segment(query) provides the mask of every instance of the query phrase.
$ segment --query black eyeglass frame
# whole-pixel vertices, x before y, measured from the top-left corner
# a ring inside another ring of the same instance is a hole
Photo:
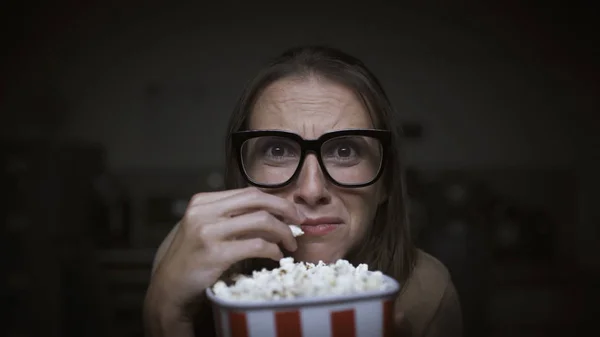
[[[325,133],[316,139],[308,140],[295,133],[278,130],[252,130],[235,132],[231,134],[232,144],[236,153],[239,170],[243,175],[245,180],[251,185],[261,188],[281,188],[287,185],[297,177],[302,167],[307,154],[311,152],[315,154],[318,160],[319,165],[326,178],[336,186],[347,188],[356,188],[368,186],[377,181],[383,173],[387,159],[388,151],[391,139],[391,132],[387,130],[373,129],[344,129]],[[345,136],[362,136],[374,138],[379,140],[382,147],[382,154],[380,166],[378,171],[374,178],[368,182],[360,184],[344,184],[337,181],[330,175],[323,162],[321,154],[321,148],[324,143],[334,138]],[[300,146],[301,152],[299,162],[295,171],[291,177],[283,183],[266,185],[254,182],[248,175],[244,167],[243,162],[242,146],[247,141],[251,139],[265,136],[273,136],[290,139],[296,141]]]

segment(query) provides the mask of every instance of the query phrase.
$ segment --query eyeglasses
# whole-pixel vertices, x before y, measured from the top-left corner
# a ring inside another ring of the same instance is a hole
[[[264,188],[280,188],[290,183],[299,173],[308,152],[315,153],[321,169],[326,177],[336,185],[343,187],[363,187],[372,184],[381,176],[385,162],[385,156],[391,137],[390,132],[385,130],[365,129],[349,129],[330,132],[322,135],[317,139],[307,140],[294,133],[275,130],[264,130],[244,131],[232,133],[232,141],[237,153],[239,167],[245,178],[252,185]]]

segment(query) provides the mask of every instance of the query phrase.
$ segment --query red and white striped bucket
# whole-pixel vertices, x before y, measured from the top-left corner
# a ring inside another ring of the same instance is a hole
[[[386,291],[374,291],[366,293],[343,296],[335,296],[319,298],[307,298],[292,300],[279,300],[271,302],[239,302],[227,301],[215,297],[211,290],[207,290],[207,295],[213,304],[215,325],[218,337],[386,337],[394,335],[394,303],[400,287],[396,281],[386,276],[386,280],[391,286]]]

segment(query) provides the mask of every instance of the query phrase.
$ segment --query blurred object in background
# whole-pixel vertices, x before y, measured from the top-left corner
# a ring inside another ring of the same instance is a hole
[[[412,210],[418,246],[440,259],[449,269],[461,299],[465,324],[465,336],[544,335],[567,332],[578,319],[580,297],[570,293],[569,285],[580,282],[571,247],[571,236],[563,235],[576,220],[573,200],[575,196],[575,180],[570,170],[483,169],[479,170],[422,170],[409,174],[410,198],[416,198],[427,214],[416,216],[424,210]],[[554,187],[546,191],[545,186]]]
[[[465,336],[479,336],[484,335],[488,328],[487,315],[486,311],[481,309],[487,307],[490,293],[489,284],[489,272],[491,264],[491,250],[490,237],[486,232],[483,211],[485,203],[490,201],[490,193],[486,189],[472,182],[467,173],[452,171],[446,171],[437,173],[425,172],[426,178],[422,184],[422,199],[428,214],[426,227],[422,229],[418,239],[419,246],[437,258],[446,265],[450,272],[460,297],[465,325]]]
[[[93,185],[95,193],[94,197],[97,201],[94,211],[95,217],[93,218],[94,238],[96,248],[124,248],[130,246],[130,231],[131,227],[130,216],[130,202],[128,193],[123,183],[113,174],[109,172],[105,172],[93,181]]]
[[[490,224],[493,228],[494,242],[494,252],[495,258],[499,260],[506,259],[518,259],[524,257],[542,262],[552,262],[555,257],[555,253],[553,245],[555,238],[555,234],[556,226],[548,216],[541,210],[516,205],[507,201],[500,200],[494,205]]]
[[[25,140],[3,139],[1,147],[2,181],[3,199],[11,201],[2,211],[5,220],[0,246],[7,251],[8,265],[2,267],[2,279],[8,287],[2,301],[2,315],[9,324],[2,327],[2,334],[30,336],[104,336],[103,328],[108,327],[108,309],[102,306],[102,287],[98,284],[99,272],[93,262],[93,240],[95,233],[92,227],[97,214],[92,211],[97,207],[92,181],[104,172],[104,150],[95,144],[46,138],[39,140]]]

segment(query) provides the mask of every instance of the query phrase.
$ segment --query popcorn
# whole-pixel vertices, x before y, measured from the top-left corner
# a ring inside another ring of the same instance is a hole
[[[294,237],[296,237],[300,236],[304,234],[303,230],[298,226],[290,224],[291,225],[288,225],[290,228]]]
[[[227,286],[223,281],[217,281],[211,289],[218,298],[240,301],[268,301],[309,297],[317,297],[331,295],[344,295],[377,290],[384,290],[388,287],[384,281],[383,274],[379,271],[369,271],[367,264],[361,264],[355,267],[346,260],[341,259],[332,264],[326,264],[320,260],[318,264],[300,262],[294,263],[294,258],[289,257],[279,260],[280,267],[270,270],[254,271],[251,276],[239,275],[231,286]]]

